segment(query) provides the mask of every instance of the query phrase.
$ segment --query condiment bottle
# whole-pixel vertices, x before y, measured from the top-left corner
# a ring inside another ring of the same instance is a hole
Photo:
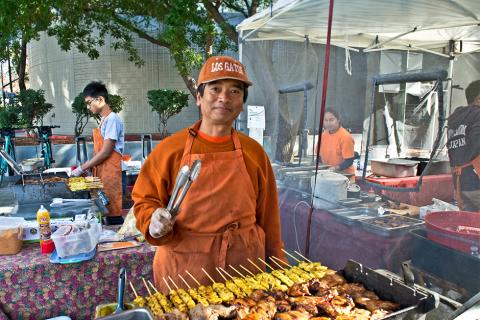
[[[42,204],[40,208],[37,212],[37,221],[39,226],[40,244],[41,254],[47,254],[53,252],[54,248],[55,248],[53,240],[51,238],[51,233],[50,217],[49,212]]]

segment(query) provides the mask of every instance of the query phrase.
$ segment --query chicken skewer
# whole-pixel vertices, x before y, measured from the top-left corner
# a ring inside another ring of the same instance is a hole
[[[254,274],[249,270],[242,265],[239,265],[242,269],[248,273],[248,275],[244,276],[237,270],[230,265],[231,268],[235,270],[238,274],[242,275],[247,282],[250,283],[253,288],[256,289],[268,290],[270,287],[269,283],[265,280],[257,279],[255,274]]]
[[[187,306],[178,295],[176,291],[172,289],[168,283],[168,282],[164,277],[162,278],[169,291],[169,296],[170,300],[177,309],[182,312],[186,312],[188,311],[188,307]]]
[[[161,306],[154,295],[152,293],[146,282],[145,278],[142,277],[142,280],[147,290],[148,294],[146,298],[147,304],[148,309],[156,316],[159,316],[163,314],[163,310],[162,310]]]
[[[212,282],[212,287],[213,289],[218,295],[223,302],[228,302],[234,299],[235,299],[235,297],[233,293],[229,290],[227,288],[223,283],[217,283],[207,272],[203,267],[202,270],[205,274]]]
[[[234,277],[227,272],[227,271],[220,267],[218,267],[217,270],[220,274],[220,270],[221,271],[227,275],[230,279],[225,281],[225,285],[233,292],[234,292],[237,297],[238,298],[242,298],[247,297],[251,294],[252,290],[249,287],[248,283],[246,283],[243,279]]]
[[[188,290],[188,294],[195,300],[199,303],[204,306],[208,306],[209,304],[207,299],[198,292],[195,288],[191,288],[187,281],[179,274],[178,275],[179,277],[184,283],[187,287]]]
[[[249,275],[246,276],[241,273],[235,268],[231,265],[228,266],[233,269],[244,281],[252,290],[259,289],[264,290],[268,290],[269,288],[268,283],[266,284],[262,283],[256,279],[255,280],[253,273],[251,273],[253,276],[253,277]]]
[[[145,306],[145,300],[142,296],[138,295],[131,281],[129,281],[130,286],[133,292],[134,292],[135,298],[133,302],[136,306],[141,307]]]
[[[251,260],[248,257],[247,260],[256,268],[261,272],[255,276],[254,274],[254,278],[261,282],[266,283],[267,283],[269,288],[279,289],[280,290],[285,291],[289,288],[285,286],[284,286],[281,281],[271,274],[265,272],[257,265]]]
[[[212,287],[208,286],[201,285],[199,281],[187,270],[184,271],[192,278],[192,279],[197,285],[199,294],[204,297],[208,300],[209,304],[221,304],[222,300],[213,289]]]
[[[282,282],[288,287],[292,286],[294,283],[294,281],[289,278],[285,273],[280,270],[276,269],[271,266],[265,261],[261,258],[257,258],[264,264],[273,271],[270,273]]]
[[[156,288],[150,281],[151,280],[147,280],[148,284],[153,288],[155,292],[154,295],[157,300],[160,304],[165,312],[172,312],[174,308],[172,303],[164,294],[159,292]]]
[[[287,266],[291,272],[295,273],[296,274],[305,281],[310,280],[315,277],[315,274],[313,274],[304,270],[297,266],[293,266],[274,256],[271,257],[272,261],[275,260]]]
[[[190,309],[194,308],[196,304],[195,303],[190,295],[183,289],[178,287],[177,285],[169,275],[168,278],[174,286],[176,288],[176,292],[181,299],[188,308],[189,309]]]

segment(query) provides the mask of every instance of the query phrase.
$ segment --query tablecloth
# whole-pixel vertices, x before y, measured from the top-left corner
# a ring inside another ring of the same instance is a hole
[[[115,302],[117,298],[117,291],[118,275],[121,268],[126,266],[128,280],[132,281],[140,293],[145,294],[146,290],[141,281],[141,277],[152,279],[152,265],[155,249],[146,243],[139,247],[102,252],[98,252],[92,260],[73,264],[53,264],[49,262],[49,255],[42,255],[38,244],[25,244],[18,255],[0,256],[0,319],[43,319],[62,315],[66,315],[73,319],[92,319],[96,305],[106,303]],[[134,298],[128,286],[125,300],[130,302]]]

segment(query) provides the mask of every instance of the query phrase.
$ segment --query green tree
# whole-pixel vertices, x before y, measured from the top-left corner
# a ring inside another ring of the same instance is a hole
[[[94,114],[88,109],[86,104],[82,93],[80,93],[74,100],[71,106],[72,107],[72,111],[76,117],[75,127],[74,128],[74,133],[76,137],[81,136],[90,118],[94,118],[98,124],[100,120],[100,116]],[[125,102],[125,99],[119,95],[109,94],[109,104],[113,112],[118,113],[122,110]]]
[[[2,37],[21,44],[37,38],[40,31],[45,31],[51,36],[55,36],[62,50],[70,50],[73,45],[93,59],[99,57],[98,46],[104,45],[106,34],[111,36],[113,48],[126,51],[130,61],[142,66],[143,61],[134,46],[132,33],[153,44],[169,49],[178,71],[190,92],[194,95],[195,87],[193,73],[210,54],[217,54],[236,47],[238,35],[234,27],[227,18],[233,14],[239,14],[248,17],[270,4],[271,0],[145,0],[141,1],[123,0],[106,0],[102,1],[92,0],[0,0],[0,21]],[[8,26],[11,20],[16,20],[12,26]]]
[[[151,90],[147,92],[148,103],[152,106],[152,110],[158,113],[160,122],[159,123],[159,131],[162,137],[166,137],[168,135],[167,128],[167,123],[168,119],[177,114],[181,112],[182,109],[188,106],[188,94],[180,90],[168,89],[160,89],[158,90]]]
[[[27,50],[27,43],[32,40],[39,39],[40,32],[46,31],[53,21],[54,15],[50,1],[34,0],[22,0],[18,1],[10,0],[0,0],[0,61],[4,60],[11,59],[17,75],[18,75],[19,87],[21,91],[26,89],[25,83],[28,78],[26,72]]]
[[[20,123],[27,128],[36,125],[43,125],[43,118],[54,106],[46,101],[43,90],[38,90],[28,89],[20,92],[18,96],[17,101],[20,119]]]
[[[14,104],[4,104],[0,105],[0,129],[9,128],[14,128],[19,126],[19,116],[18,118],[19,111],[16,105]]]

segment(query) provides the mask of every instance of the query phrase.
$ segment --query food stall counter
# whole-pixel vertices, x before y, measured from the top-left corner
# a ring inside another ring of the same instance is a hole
[[[54,264],[50,262],[50,255],[41,255],[38,243],[24,245],[21,252],[15,255],[2,256],[0,260],[0,319],[2,319],[2,311],[5,319],[43,319],[63,315],[69,316],[73,319],[92,319],[97,305],[117,300],[117,283],[119,270],[123,267],[127,268],[129,277],[136,279],[146,278],[152,280],[152,263],[154,255],[154,248],[147,244],[127,249],[98,252],[92,260],[70,264]],[[127,289],[126,301],[134,299],[133,294]]]

